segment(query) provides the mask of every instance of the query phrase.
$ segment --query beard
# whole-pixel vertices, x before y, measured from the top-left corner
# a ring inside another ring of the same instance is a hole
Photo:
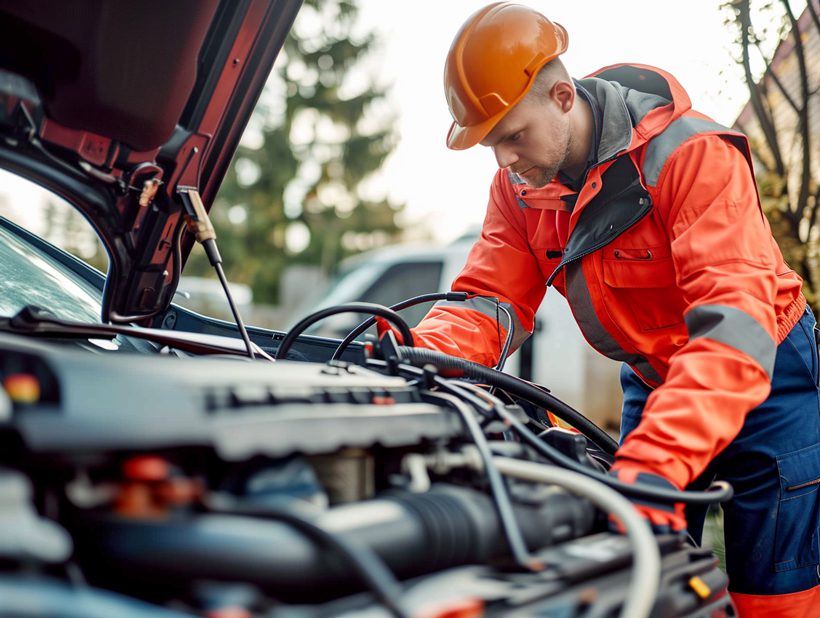
[[[573,137],[571,132],[566,128],[563,132],[562,139],[558,143],[563,142],[565,145],[562,152],[556,153],[551,153],[554,163],[547,165],[533,165],[531,168],[522,170],[518,175],[530,186],[534,188],[540,188],[548,185],[565,166],[569,158],[573,143]]]
[[[530,187],[539,188],[545,186],[557,175],[561,168],[561,163],[548,167],[533,167],[522,174],[518,174]]]

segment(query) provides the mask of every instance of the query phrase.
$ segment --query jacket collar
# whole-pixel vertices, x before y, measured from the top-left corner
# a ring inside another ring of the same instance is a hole
[[[632,120],[623,95],[624,88],[618,84],[597,78],[588,78],[578,81],[596,100],[602,113],[600,138],[597,155],[597,162],[603,162],[628,148],[632,140]]]
[[[603,68],[580,82],[596,96],[603,110],[605,128],[609,129],[610,139],[601,145],[609,157],[614,156],[621,149],[637,147],[661,132],[672,122],[691,109],[691,100],[681,85],[671,74],[651,66],[638,64],[619,64]],[[606,159],[599,158],[599,162]],[[627,140],[631,142],[624,145]]]
[[[662,131],[673,121],[691,109],[691,101],[682,87],[673,76],[659,69],[645,65],[620,64],[603,68],[592,75],[578,81],[597,101],[602,114],[600,139],[597,155],[597,164],[611,160],[619,154],[637,148]],[[559,182],[552,182],[540,189],[530,187],[518,176],[509,171],[508,175],[521,207],[547,208],[557,210],[572,210],[561,198],[568,190]]]

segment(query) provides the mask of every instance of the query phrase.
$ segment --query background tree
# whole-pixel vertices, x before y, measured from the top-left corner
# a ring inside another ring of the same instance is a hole
[[[279,283],[285,264],[315,264],[328,273],[340,259],[354,252],[386,243],[399,232],[395,217],[402,208],[382,197],[366,194],[365,180],[378,169],[395,146],[394,121],[385,101],[385,90],[368,77],[365,64],[376,43],[373,33],[356,33],[358,9],[353,0],[306,0],[290,33],[217,198],[212,215],[230,280],[251,285],[256,302],[277,303]],[[199,252],[192,254],[185,274],[209,274],[209,268]]]
[[[750,96],[748,107],[736,124],[749,135],[756,162],[762,202],[776,238],[789,264],[796,269],[805,281],[804,291],[815,309],[820,309],[820,272],[818,268],[818,180],[820,176],[820,156],[817,144],[820,139],[820,102],[818,92],[820,85],[820,20],[818,16],[819,0],[809,0],[799,18],[789,0],[763,2],[753,7],[750,0],[733,0],[723,5],[728,9],[729,21],[737,30],[738,60],[743,69]]]

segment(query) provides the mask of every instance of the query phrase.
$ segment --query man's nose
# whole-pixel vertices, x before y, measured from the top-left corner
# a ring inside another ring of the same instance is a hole
[[[493,148],[493,151],[499,168],[505,168],[509,167],[518,161],[518,157],[512,149],[507,147],[504,145],[498,145]]]

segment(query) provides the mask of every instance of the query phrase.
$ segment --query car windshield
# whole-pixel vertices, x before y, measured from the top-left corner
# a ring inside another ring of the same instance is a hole
[[[50,256],[0,225],[0,316],[10,317],[29,304],[48,310],[61,319],[91,323],[100,322],[101,309],[100,292]]]

